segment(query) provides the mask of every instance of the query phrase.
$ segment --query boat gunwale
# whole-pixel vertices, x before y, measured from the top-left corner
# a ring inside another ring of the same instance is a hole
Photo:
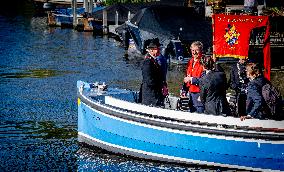
[[[130,110],[126,109],[120,108],[99,102],[96,102],[90,99],[83,95],[78,92],[78,96],[83,102],[96,110],[121,119],[127,120],[149,125],[165,128],[173,129],[178,130],[189,132],[204,134],[212,134],[221,136],[230,137],[249,139],[261,139],[267,141],[271,140],[276,141],[283,141],[284,137],[283,133],[268,133],[263,131],[251,130],[257,132],[251,133],[246,127],[245,130],[241,130],[241,128],[234,130],[229,130],[225,128],[210,128],[203,125],[193,126],[186,125],[188,124],[192,124],[191,121],[182,121],[174,119],[175,118],[169,119],[163,118],[164,121],[161,120],[161,118],[154,115],[142,113],[135,111],[130,112]],[[136,116],[130,114],[136,114]],[[158,117],[159,121],[156,120]],[[177,123],[174,122],[179,122]]]

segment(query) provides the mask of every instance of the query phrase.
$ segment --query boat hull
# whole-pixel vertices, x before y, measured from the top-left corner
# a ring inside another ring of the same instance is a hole
[[[231,130],[224,130],[218,133],[211,129],[198,129],[194,126],[181,125],[174,121],[162,119],[154,119],[150,116],[141,118],[138,113],[134,114],[136,112],[109,106],[105,106],[104,101],[106,102],[107,96],[99,103],[88,99],[84,96],[79,96],[78,103],[78,136],[79,142],[82,142],[105,149],[112,152],[124,154],[142,158],[172,162],[195,164],[252,170],[258,171],[269,170],[281,171],[284,170],[284,145],[282,136],[268,139],[264,139],[260,134],[258,137],[251,138],[242,134],[230,134]]]

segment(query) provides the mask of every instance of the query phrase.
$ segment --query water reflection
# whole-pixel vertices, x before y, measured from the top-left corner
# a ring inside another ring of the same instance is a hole
[[[41,78],[52,77],[60,75],[62,75],[70,73],[71,72],[65,71],[59,71],[47,69],[31,69],[33,70],[21,71],[23,72],[17,71],[14,72],[12,71],[8,73],[4,72],[0,72],[0,78]]]
[[[0,122],[1,126],[0,127],[0,138],[10,138],[10,139],[14,138],[19,139],[19,137],[22,139],[45,139],[43,140],[50,139],[61,139],[66,140],[71,139],[75,137],[77,137],[77,133],[76,126],[69,125],[61,126],[57,125],[55,122],[51,121],[39,121],[41,122],[33,121],[25,121],[21,122],[7,121],[2,121],[4,122]]]
[[[135,158],[118,154],[114,154],[95,147],[90,147],[84,144],[80,144],[79,149],[77,152],[78,159],[77,161],[78,167],[78,171],[98,171],[102,172],[107,171],[117,171],[148,172],[152,171],[171,172],[177,172],[200,171],[219,171],[219,168],[207,167],[201,167],[196,165],[192,165],[182,166],[181,164],[167,163],[156,161],[148,161],[143,159]]]

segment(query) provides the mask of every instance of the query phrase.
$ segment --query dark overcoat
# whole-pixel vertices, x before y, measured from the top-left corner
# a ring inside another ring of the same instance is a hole
[[[163,98],[162,92],[163,80],[163,75],[160,68],[158,63],[151,57],[150,58],[146,58],[143,62],[142,69],[142,79],[141,94],[142,104],[148,105],[159,106],[163,103],[161,101]]]

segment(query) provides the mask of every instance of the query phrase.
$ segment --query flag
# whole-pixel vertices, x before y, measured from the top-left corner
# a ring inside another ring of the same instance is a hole
[[[264,73],[266,78],[270,80],[270,52],[269,29],[269,17],[267,16],[238,15],[215,14],[212,16],[213,22],[213,54],[217,57],[225,57],[244,58],[248,58],[249,47],[250,35],[251,31],[255,28],[262,27],[266,27],[266,32],[264,38],[264,45],[263,49],[264,57],[264,66],[265,70]]]

